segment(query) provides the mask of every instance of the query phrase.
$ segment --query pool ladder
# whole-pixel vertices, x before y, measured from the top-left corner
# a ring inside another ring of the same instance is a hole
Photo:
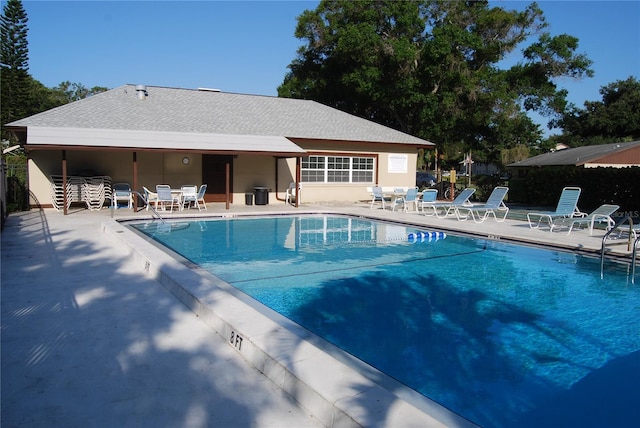
[[[626,223],[628,223],[628,239],[623,242],[617,242],[617,244],[622,244],[627,243],[627,249],[631,251],[631,258],[630,262],[631,268],[631,283],[635,285],[635,270],[637,262],[637,251],[638,243],[640,240],[640,229],[638,229],[637,225],[634,227],[632,216],[629,216],[616,224],[606,233],[602,239],[601,248],[601,279],[603,279],[604,263],[607,241],[607,240],[613,232],[619,229],[619,235],[625,231],[620,228]]]
[[[133,191],[131,192],[141,198],[144,203],[148,206],[158,219],[160,219],[162,223],[166,223],[166,220],[160,216],[160,215],[157,211],[148,201],[145,197],[144,195],[137,191]],[[111,216],[113,219],[114,209],[112,205],[111,212]]]

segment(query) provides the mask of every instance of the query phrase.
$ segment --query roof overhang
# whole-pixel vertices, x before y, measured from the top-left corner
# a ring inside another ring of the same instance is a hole
[[[142,151],[147,150],[174,151],[190,151],[220,153],[248,153],[281,156],[300,156],[306,151],[283,136],[270,136],[175,132],[87,128],[47,127],[29,126],[27,130],[27,137],[25,146],[27,150],[109,149]]]

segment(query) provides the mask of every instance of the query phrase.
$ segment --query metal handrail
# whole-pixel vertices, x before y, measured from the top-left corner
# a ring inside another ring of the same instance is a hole
[[[141,193],[137,191],[132,191],[132,194],[134,194],[140,197],[143,201],[151,210],[157,217],[159,219],[163,222],[161,223],[166,223],[166,220],[162,218],[158,212]],[[112,203],[111,210],[111,216],[113,219],[114,209],[113,205]]]
[[[139,196],[143,201],[151,210],[162,222],[162,223],[166,223],[165,219],[163,219],[157,211],[141,193],[137,191],[133,191],[133,193]]]
[[[614,231],[618,229],[623,225],[628,222],[629,226],[628,250],[631,250],[631,245],[633,226],[633,220],[631,216],[627,216],[627,217],[615,224],[603,237],[601,243],[601,279],[603,279],[604,265],[604,261],[606,246],[606,242],[609,237]],[[636,237],[633,246],[632,257],[631,261],[632,271],[632,283],[634,283],[635,268],[636,262],[636,249],[638,241],[640,237]]]
[[[632,265],[631,280],[632,284],[635,284],[635,270],[637,262],[636,255],[637,247],[638,242],[640,242],[640,236],[636,236],[636,238],[634,242],[632,253]]]

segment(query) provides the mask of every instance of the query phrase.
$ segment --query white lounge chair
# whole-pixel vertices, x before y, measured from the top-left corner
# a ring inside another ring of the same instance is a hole
[[[452,213],[453,210],[454,214],[457,207],[467,206],[471,206],[471,202],[469,200],[475,191],[473,188],[465,188],[452,202],[436,201],[428,203],[424,201],[422,205],[424,215],[435,215],[440,218],[446,217]],[[427,214],[426,209],[434,210],[432,214]],[[441,211],[441,214],[438,212]]]
[[[589,234],[593,235],[593,228],[596,222],[601,223],[606,221],[606,229],[608,230],[616,224],[611,215],[619,209],[619,205],[603,204],[591,213],[583,217],[570,219],[570,225],[567,234],[570,234],[574,227],[587,224],[589,227]]]
[[[526,215],[531,229],[539,228],[542,223],[547,223],[551,231],[561,223],[556,222],[554,225],[554,220],[556,219],[580,217],[586,216],[577,209],[577,203],[582,189],[578,187],[565,187],[562,192],[555,211],[531,212]]]
[[[459,221],[465,221],[470,217],[477,223],[482,223],[487,219],[489,215],[493,215],[495,220],[498,222],[502,222],[506,219],[509,209],[504,203],[504,199],[508,191],[508,187],[499,186],[494,188],[488,199],[484,204],[469,206],[459,206],[455,207],[456,218],[457,217]],[[499,219],[498,217],[497,212],[504,213]]]

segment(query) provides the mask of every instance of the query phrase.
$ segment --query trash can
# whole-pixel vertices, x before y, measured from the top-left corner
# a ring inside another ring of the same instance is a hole
[[[248,205],[253,205],[253,193],[245,193],[245,204]]]
[[[269,197],[268,188],[262,187],[255,187],[254,189],[255,201],[255,205],[267,205]]]

